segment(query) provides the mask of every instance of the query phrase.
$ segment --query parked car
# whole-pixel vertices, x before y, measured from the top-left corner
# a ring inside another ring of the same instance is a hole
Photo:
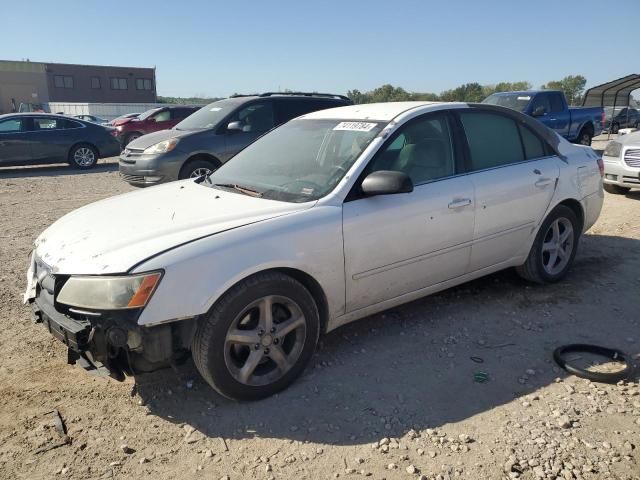
[[[108,125],[109,121],[105,119],[91,115],[83,114],[81,115],[76,115],[72,117],[75,118],[89,122],[90,122],[101,125]]]
[[[605,107],[604,109],[606,118],[603,126],[605,131],[609,131],[612,133],[617,134],[620,128],[638,128],[640,121],[640,112],[632,107],[625,107],[617,109],[614,116],[614,107]]]
[[[603,156],[605,172],[604,183],[604,189],[608,192],[614,194],[627,194],[631,188],[640,188],[640,132],[635,132],[620,137],[608,143],[604,151]]]
[[[581,235],[598,219],[603,200],[601,160],[591,148],[572,145],[530,117],[493,105],[404,102],[347,106],[310,113],[282,125],[257,140],[211,174],[114,197],[83,207],[57,221],[36,238],[25,296],[35,315],[85,368],[106,368],[121,379],[123,370],[141,372],[163,367],[191,350],[197,368],[207,382],[221,394],[236,399],[260,399],[283,389],[299,375],[313,354],[319,335],[352,321],[508,267],[515,267],[524,278],[538,283],[559,282],[571,268]]]
[[[180,105],[169,106],[151,109],[141,114],[137,117],[126,118],[112,123],[117,131],[117,135],[123,147],[132,141],[146,134],[171,128],[184,119],[199,109],[200,107]]]
[[[602,133],[605,114],[602,107],[569,107],[563,92],[550,90],[542,90],[540,91],[520,91],[495,93],[486,98],[482,103],[502,106],[513,109],[534,117],[569,141],[589,146],[593,137]]]
[[[129,143],[120,156],[119,166],[121,177],[132,185],[145,186],[209,174],[242,149],[269,130],[297,116],[317,110],[348,105],[352,103],[347,97],[329,94],[291,93],[287,94],[264,93],[260,95],[236,96],[211,103],[179,123],[174,128],[149,134]]]
[[[127,120],[137,118],[142,114],[138,112],[132,112],[134,113],[130,113],[119,116],[109,122],[110,126],[115,126],[121,123],[122,120]]]
[[[94,167],[99,158],[109,157],[119,154],[119,143],[114,136],[115,130],[77,119],[52,114],[26,113],[0,115],[0,166],[57,163],[67,162],[77,168],[86,169]]]

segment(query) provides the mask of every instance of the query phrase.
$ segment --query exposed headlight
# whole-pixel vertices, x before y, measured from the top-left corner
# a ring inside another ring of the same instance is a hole
[[[604,156],[615,157],[619,157],[621,153],[622,148],[622,144],[614,141],[610,141],[607,145],[604,151]]]
[[[72,276],[67,280],[56,299],[60,303],[76,307],[99,310],[125,309],[138,308],[145,306],[155,290],[162,276],[162,272],[152,272],[147,274],[120,276]]]
[[[175,148],[178,143],[179,139],[171,139],[169,140],[163,141],[149,147],[145,149],[143,153],[148,154],[153,154],[170,152]]]
[[[115,128],[118,132],[122,132],[123,128],[122,126],[116,126]]]

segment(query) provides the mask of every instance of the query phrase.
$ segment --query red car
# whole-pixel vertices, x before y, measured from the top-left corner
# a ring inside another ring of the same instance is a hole
[[[181,106],[169,106],[152,109],[143,113],[136,118],[127,118],[117,119],[112,123],[117,132],[116,138],[118,138],[123,147],[133,140],[143,135],[157,131],[169,129],[199,109],[201,107],[196,107],[180,105]]]

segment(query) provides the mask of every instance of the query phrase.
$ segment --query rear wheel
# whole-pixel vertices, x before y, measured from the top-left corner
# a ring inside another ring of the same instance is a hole
[[[313,298],[307,289],[295,279],[277,272],[266,272],[249,277],[230,289],[214,306],[207,316],[201,318],[195,332],[192,347],[194,363],[204,379],[217,391],[226,397],[238,400],[255,400],[267,397],[284,389],[299,376],[312,356],[319,336],[320,326],[318,310]]]
[[[196,178],[204,175],[208,175],[214,172],[220,166],[217,162],[207,159],[195,159],[187,162],[182,168],[179,175],[179,179]]]
[[[589,129],[585,128],[583,128],[580,132],[577,141],[578,144],[589,146],[591,145],[592,137],[592,133]]]
[[[557,282],[565,276],[572,264],[576,253],[580,234],[579,223],[573,210],[563,205],[559,205],[547,216],[538,233],[525,263],[516,268],[517,273],[527,280],[541,284]]]
[[[611,133],[616,134],[618,133],[619,129],[619,125],[617,123],[613,123],[611,127]]]
[[[630,188],[624,187],[623,187],[616,185],[604,183],[603,187],[605,191],[611,194],[622,195],[623,195],[627,194],[630,190]]]
[[[72,148],[69,153],[69,163],[76,168],[83,169],[89,169],[94,167],[98,160],[98,152],[94,146],[87,144],[79,144]]]

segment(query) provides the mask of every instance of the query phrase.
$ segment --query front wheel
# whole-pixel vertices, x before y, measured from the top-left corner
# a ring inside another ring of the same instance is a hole
[[[622,195],[623,195],[627,194],[630,190],[630,188],[625,187],[621,187],[617,185],[610,184],[604,183],[603,186],[605,191],[611,194]]]
[[[563,205],[559,205],[547,216],[537,234],[526,261],[523,265],[515,268],[519,275],[527,280],[541,284],[557,282],[566,275],[572,264],[576,254],[580,234],[579,223],[573,210]]]
[[[98,152],[94,146],[87,144],[81,144],[73,147],[69,153],[69,161],[72,166],[79,169],[89,169],[94,167],[98,160]]]
[[[299,376],[313,354],[320,333],[320,321],[317,307],[313,298],[307,289],[292,277],[276,272],[264,272],[245,279],[225,293],[206,316],[200,319],[193,338],[192,351],[194,362],[202,377],[218,392],[228,398],[239,400],[255,400],[264,398],[283,390]]]
[[[212,161],[203,159],[195,159],[197,160],[192,160],[185,164],[181,170],[179,175],[179,179],[197,178],[203,176],[209,175],[215,171],[220,165]]]

